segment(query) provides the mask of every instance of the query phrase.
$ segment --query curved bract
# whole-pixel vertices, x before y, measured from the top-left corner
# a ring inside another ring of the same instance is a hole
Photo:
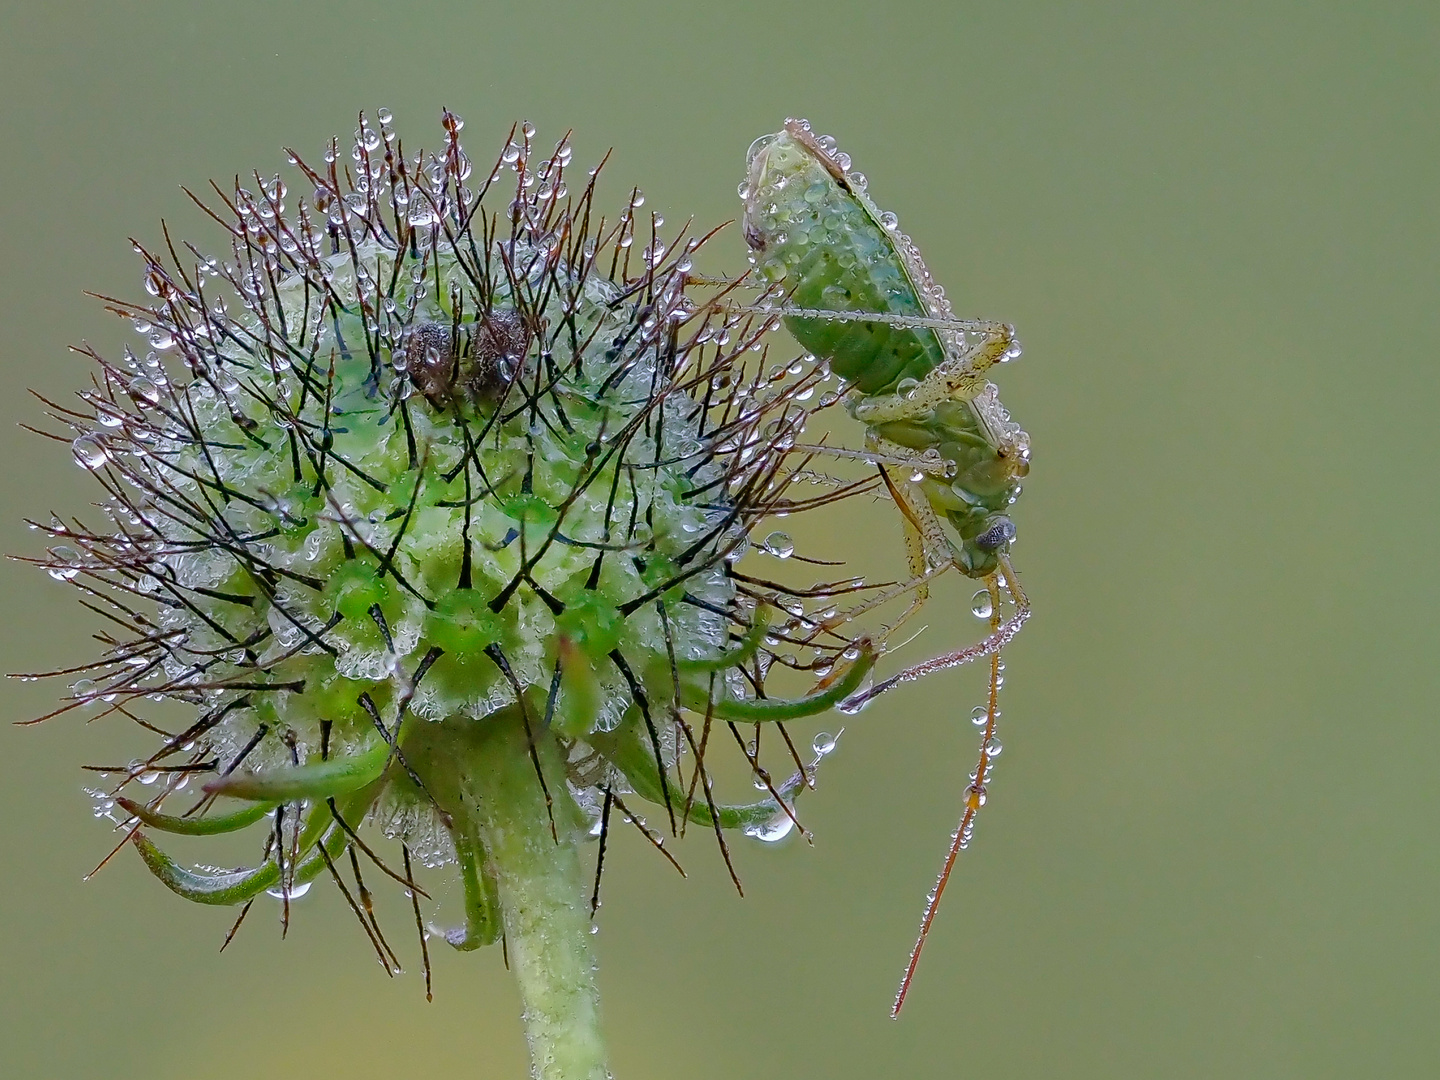
[[[263,772],[243,771],[232,773],[206,785],[206,793],[272,804],[305,800],[318,800],[350,792],[366,786],[379,779],[391,757],[392,748],[378,739],[374,747],[343,757],[333,757],[307,765],[274,768]]]
[[[161,882],[178,895],[194,902],[210,905],[231,905],[243,903],[275,887],[292,890],[313,880],[349,845],[350,833],[335,818],[339,815],[353,830],[378,794],[372,790],[351,798],[342,809],[333,812],[327,803],[311,810],[293,849],[298,862],[283,867],[280,859],[272,858],[257,868],[228,871],[197,871],[183,868],[156,846],[137,828],[130,838],[149,869]],[[318,844],[324,848],[325,855],[314,849]]]
[[[122,809],[145,825],[160,831],[180,835],[215,835],[242,830],[269,815],[273,809],[273,804],[261,803],[224,814],[189,817],[163,813],[124,797],[118,797],[116,802]]]
[[[712,697],[708,685],[692,678],[683,678],[680,684],[680,701],[686,708],[724,720],[751,723],[779,722],[820,714],[839,704],[861,689],[876,661],[876,652],[872,643],[866,640],[860,643],[859,655],[839,677],[829,685],[797,698],[738,698],[722,695]]]
[[[704,798],[689,798],[661,779],[661,772],[636,709],[612,732],[591,736],[590,745],[624,775],[636,794],[647,801],[684,815],[691,823],[728,830],[744,830],[762,827],[786,810],[773,797],[741,805],[717,804],[712,805]],[[792,781],[775,789],[780,797],[787,798],[795,792],[803,778],[797,774]]]

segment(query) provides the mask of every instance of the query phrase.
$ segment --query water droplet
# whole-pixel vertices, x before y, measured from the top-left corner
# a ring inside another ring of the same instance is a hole
[[[103,467],[109,460],[108,454],[102,443],[92,435],[83,435],[73,441],[72,448],[75,459],[82,467],[91,470],[97,470]]]
[[[989,619],[993,613],[993,606],[988,589],[980,589],[973,595],[971,610],[975,617],[982,619]]]
[[[288,890],[288,898],[293,901],[302,897],[309,891],[313,883],[309,882],[292,884]],[[267,895],[279,899],[285,899],[286,893],[280,886],[265,890]]]
[[[976,727],[984,727],[988,721],[988,713],[985,706],[977,706],[972,710],[971,721]]]
[[[993,758],[999,756],[1003,750],[1003,746],[1001,742],[994,738],[990,738],[984,745],[984,751],[989,757]]]
[[[782,809],[769,821],[764,824],[746,827],[743,831],[746,835],[766,843],[775,843],[783,839],[794,830],[794,820]]]
[[[138,402],[154,404],[160,400],[160,392],[158,386],[150,379],[143,377],[136,377],[130,381],[127,389],[131,398]]]
[[[837,744],[837,738],[829,733],[823,731],[816,734],[812,742],[812,749],[817,755],[824,756],[834,751]]]
[[[779,531],[775,531],[768,535],[760,545],[761,549],[774,556],[781,559],[787,559],[793,554],[795,545],[789,534]]]

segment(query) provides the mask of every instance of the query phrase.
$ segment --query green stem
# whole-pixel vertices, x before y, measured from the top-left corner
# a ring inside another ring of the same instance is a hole
[[[474,828],[497,885],[509,963],[519,982],[524,1009],[523,1015],[535,1080],[608,1080],[600,1029],[585,878],[578,847],[586,837],[585,823],[567,788],[562,747],[532,718],[533,750],[520,709],[512,707],[481,719],[417,724],[402,740],[406,756],[436,800],[450,814],[458,836]],[[537,775],[536,759],[546,780],[544,790]]]
[[[559,841],[551,834],[550,819],[522,726],[512,721],[505,732],[497,732],[496,742],[506,742],[505,753],[493,755],[495,788],[479,808],[478,823],[497,877],[510,962],[521,986],[525,1021],[535,1074],[541,1080],[605,1080],[608,1075],[598,1021],[598,1000],[590,942],[590,922],[584,896],[585,884],[578,849],[581,832],[580,815],[568,793],[557,748],[549,738],[539,740]]]

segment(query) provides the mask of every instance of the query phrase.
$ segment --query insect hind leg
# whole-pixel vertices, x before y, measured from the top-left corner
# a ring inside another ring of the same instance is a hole
[[[988,320],[960,319],[950,317],[914,316],[888,312],[850,311],[810,308],[781,303],[761,303],[730,308],[744,313],[842,322],[871,322],[903,328],[932,329],[988,334],[996,332],[1007,325]]]

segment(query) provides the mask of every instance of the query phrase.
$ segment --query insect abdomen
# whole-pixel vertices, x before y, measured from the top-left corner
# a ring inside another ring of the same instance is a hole
[[[763,278],[786,288],[788,306],[840,312],[866,312],[923,317],[928,315],[896,252],[893,241],[849,189],[814,152],[787,131],[758,142],[752,150],[746,193],[745,234]],[[866,395],[888,391],[903,378],[921,378],[945,359],[942,344],[932,329],[901,327],[870,321],[843,321],[825,317],[786,316],[786,328],[811,353],[829,359],[833,371]]]

